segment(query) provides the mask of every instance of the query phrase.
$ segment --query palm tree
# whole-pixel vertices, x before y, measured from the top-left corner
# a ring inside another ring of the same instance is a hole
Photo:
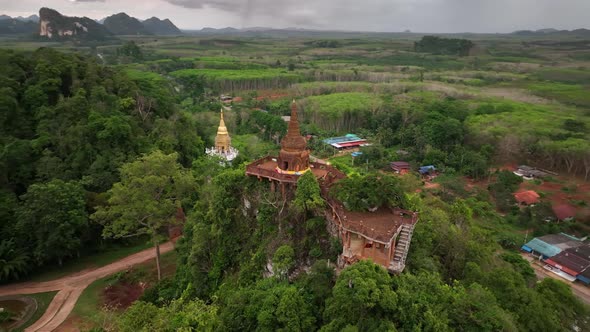
[[[24,252],[15,248],[16,246],[13,239],[1,241],[0,246],[0,281],[3,281],[11,279],[17,279],[27,273],[29,269],[29,256]]]

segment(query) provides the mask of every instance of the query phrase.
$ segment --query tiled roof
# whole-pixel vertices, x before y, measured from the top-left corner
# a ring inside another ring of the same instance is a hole
[[[528,205],[535,204],[539,202],[539,198],[540,198],[539,194],[534,191],[530,190],[522,192],[516,193],[515,192],[514,196],[517,202],[520,203],[525,203]]]

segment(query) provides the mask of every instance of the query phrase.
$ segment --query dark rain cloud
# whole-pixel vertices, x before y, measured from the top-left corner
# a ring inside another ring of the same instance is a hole
[[[399,31],[407,29],[418,32],[510,32],[515,30],[549,28],[566,29],[589,28],[590,0],[17,0],[0,0],[4,13],[22,15],[37,11],[39,7],[44,6],[62,11],[68,15],[86,16],[97,18],[124,11],[131,15],[142,18],[161,15],[168,17],[180,27],[188,29],[198,29],[204,26],[222,27],[227,26],[241,27],[254,26],[291,27],[370,31]]]

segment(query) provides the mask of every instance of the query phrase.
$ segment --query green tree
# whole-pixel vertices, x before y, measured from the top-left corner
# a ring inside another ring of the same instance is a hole
[[[332,297],[327,300],[324,315],[324,319],[327,324],[321,331],[338,331],[349,325],[358,327],[359,331],[380,330],[393,330],[395,326],[388,320],[395,311],[397,303],[397,297],[392,288],[392,279],[384,268],[369,261],[362,261],[343,270],[337,280],[332,292]]]
[[[18,247],[13,239],[3,239],[0,243],[0,281],[3,281],[13,279],[17,279],[26,273],[30,269],[29,264],[29,256],[23,249]]]
[[[80,239],[88,227],[88,219],[85,201],[85,193],[82,187],[77,182],[65,182],[61,180],[53,180],[46,183],[31,185],[28,189],[27,193],[21,196],[23,203],[20,207],[17,214],[17,231],[21,239],[26,239],[30,246],[30,251],[34,259],[39,265],[52,260],[57,260],[58,264],[62,265],[63,259],[77,253],[82,244]]]
[[[121,181],[115,184],[108,192],[108,204],[104,206],[98,206],[96,212],[92,215],[92,219],[104,225],[103,234],[104,238],[122,238],[143,235],[148,235],[153,241],[156,251],[156,263],[158,271],[158,279],[161,279],[159,237],[162,228],[177,222],[175,215],[180,202],[194,189],[194,180],[191,174],[180,166],[177,161],[178,155],[175,153],[167,155],[157,150],[121,167]]]
[[[140,60],[143,58],[143,54],[141,50],[137,44],[133,41],[128,41],[123,44],[123,46],[117,49],[117,53],[121,55],[128,56],[133,58],[136,60]]]
[[[343,203],[349,209],[357,211],[368,210],[386,206],[391,207],[404,207],[405,203],[405,197],[401,180],[397,177],[376,173],[372,173],[364,176],[352,176],[341,180],[331,187],[331,195]]]
[[[306,218],[310,211],[316,210],[324,206],[324,202],[321,196],[321,192],[319,184],[313,172],[309,171],[300,176],[297,182],[297,186],[293,203],[300,211],[303,211]]]
[[[281,278],[285,278],[288,274],[289,270],[292,269],[295,263],[295,253],[292,247],[288,245],[281,245],[275,252],[273,256],[273,268],[277,274]]]

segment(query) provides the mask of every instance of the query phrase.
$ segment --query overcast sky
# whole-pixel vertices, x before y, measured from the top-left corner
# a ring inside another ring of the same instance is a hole
[[[251,27],[258,26],[283,28],[288,27],[368,31],[402,31],[408,29],[415,32],[511,32],[516,30],[548,28],[567,29],[590,28],[590,0],[317,0],[0,0],[0,13],[14,16],[35,14],[43,6],[55,9],[65,15],[82,16],[99,19],[121,11],[143,20],[153,16],[171,19],[180,29],[199,29],[205,27]]]

